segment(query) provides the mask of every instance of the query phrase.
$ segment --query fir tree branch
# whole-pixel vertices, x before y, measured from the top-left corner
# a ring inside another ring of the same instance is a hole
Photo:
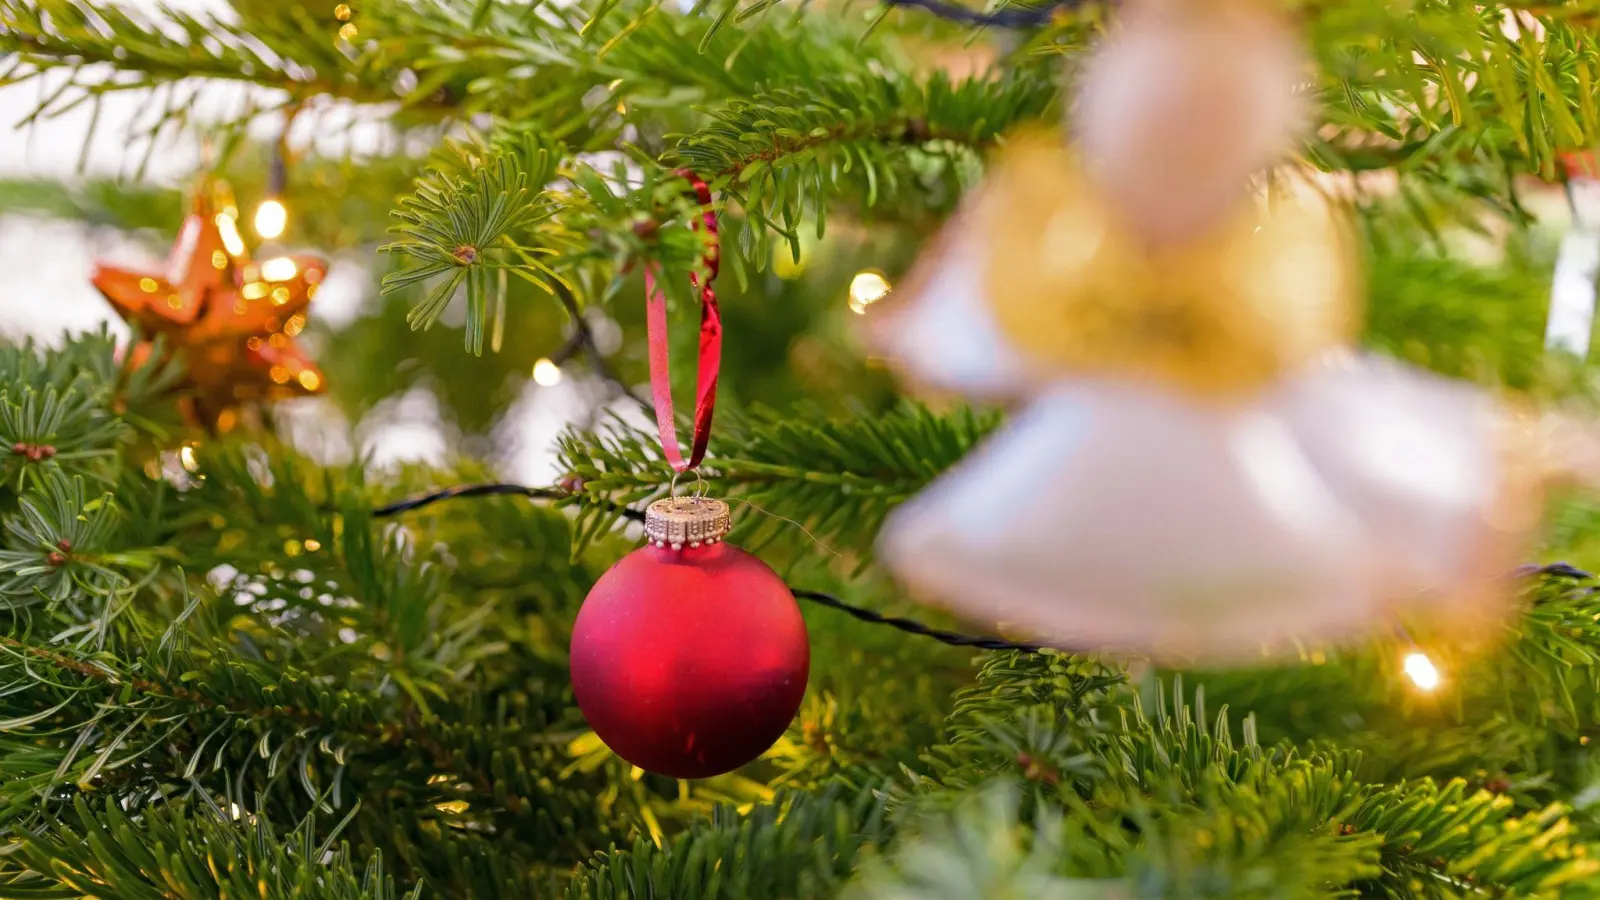
[[[834,896],[858,857],[884,844],[893,831],[882,798],[869,789],[853,793],[837,786],[814,795],[790,795],[742,814],[734,809],[721,809],[662,848],[640,838],[630,851],[613,850],[596,856],[581,868],[566,892],[567,900],[617,900],[663,896],[700,898],[704,900],[752,900],[771,897],[791,897],[801,900]],[[636,878],[633,873],[649,871],[648,881]]]
[[[195,78],[240,81],[285,91],[284,107],[321,96],[365,102],[395,101],[402,95],[393,87],[398,70],[384,71],[374,53],[355,50],[356,60],[348,58],[333,38],[341,26],[328,8],[326,19],[312,18],[304,8],[273,4],[235,5],[233,12],[247,14],[235,21],[161,5],[145,20],[114,4],[68,0],[8,0],[0,5],[0,50],[13,54],[12,65],[0,84],[15,84],[33,79],[48,71],[64,67],[76,77],[92,66],[110,67],[124,77],[84,80],[78,87],[92,96],[119,91],[142,90]],[[75,99],[63,93],[61,102],[47,102],[34,112],[34,118],[64,113]],[[437,105],[437,99],[425,96],[415,102]]]
[[[762,409],[743,417],[724,416],[704,470],[716,490],[773,517],[740,526],[741,542],[760,544],[776,537],[790,520],[798,522],[818,541],[863,545],[875,534],[886,513],[964,455],[995,423],[994,416],[964,410],[938,417],[922,407],[908,403],[885,415],[829,419],[810,409],[784,414]],[[580,510],[577,522],[577,549],[615,525],[618,510],[660,496],[668,474],[654,434],[616,422],[607,430],[586,434],[569,431],[561,440],[561,466],[583,489],[573,497]]]
[[[249,896],[272,900],[402,900],[402,893],[376,853],[363,868],[355,863],[348,845],[334,843],[347,818],[326,835],[318,835],[309,817],[291,833],[280,837],[269,820],[237,810],[232,815],[209,801],[167,804],[131,815],[112,802],[94,805],[81,798],[47,827],[25,838],[0,866],[0,898],[92,896],[114,900],[145,900],[152,897]],[[404,894],[404,900],[420,900],[420,885]]]
[[[327,692],[314,676],[292,670],[280,675],[260,664],[250,665],[222,646],[173,651],[165,662],[180,680],[145,662],[123,670],[103,656],[83,656],[6,637],[0,644],[27,667],[7,666],[12,675],[24,675],[43,691],[53,687],[67,698],[43,720],[34,712],[12,716],[13,704],[0,705],[9,732],[38,725],[34,748],[48,738],[53,751],[49,764],[30,777],[11,780],[0,800],[40,794],[70,796],[68,784],[136,799],[156,790],[172,776],[145,762],[163,747],[177,746],[183,775],[222,797],[258,789],[271,800],[270,810],[302,811],[327,804],[339,809],[385,784],[392,802],[407,796],[417,814],[439,822],[480,823],[502,835],[506,852],[537,858],[562,846],[586,848],[595,836],[577,825],[590,787],[550,784],[550,773],[560,765],[560,744],[517,722],[500,723],[468,705],[439,706],[437,716],[417,717],[392,700],[348,690]],[[438,860],[417,859],[395,847],[401,837],[370,810],[355,822],[363,846],[388,847],[408,866],[424,870]],[[71,728],[67,710],[111,710],[89,718],[87,726]],[[538,712],[524,709],[525,721],[537,723]],[[250,764],[257,754],[268,760],[264,768]]]
[[[1246,719],[1241,746],[1234,741],[1225,708],[1208,721],[1203,690],[1187,705],[1181,681],[1156,695],[1153,716],[1117,689],[1120,678],[1064,657],[996,655],[950,717],[950,738],[931,753],[905,801],[926,811],[943,810],[962,796],[949,790],[974,790],[999,776],[1025,801],[1014,815],[1025,821],[1041,810],[1081,837],[1055,858],[1056,872],[1103,877],[1116,874],[1143,886],[1212,884],[1218,896],[1248,895],[1252,884],[1289,884],[1307,873],[1280,868],[1312,850],[1298,845],[1302,835],[1324,835],[1331,870],[1316,871],[1307,883],[1327,888],[1366,883],[1404,892],[1413,879],[1453,879],[1458,888],[1539,891],[1588,877],[1594,866],[1586,851],[1566,846],[1572,827],[1560,806],[1519,815],[1511,799],[1485,791],[1472,792],[1459,780],[1437,785],[1427,778],[1395,787],[1360,782],[1354,774],[1357,757],[1338,752],[1303,755],[1288,744],[1265,747],[1256,742],[1254,721]],[[1553,843],[1564,845],[1556,854],[1530,851]],[[1004,819],[985,827],[1008,828]]]

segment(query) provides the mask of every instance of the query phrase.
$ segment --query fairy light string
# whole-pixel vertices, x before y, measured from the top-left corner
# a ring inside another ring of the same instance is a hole
[[[789,586],[794,596],[844,613],[863,622],[884,625],[908,633],[930,638],[949,645],[996,651],[1009,650],[1036,653],[1048,648],[1038,643],[1013,641],[991,636],[970,635],[941,629],[915,620],[888,615],[849,603],[827,592]],[[543,488],[510,483],[484,483],[459,485],[414,496],[374,509],[372,514],[378,518],[388,518],[444,501],[461,498],[500,496],[520,496],[532,499],[561,500],[575,496],[563,488]],[[645,518],[644,511],[624,506],[613,506],[612,510],[629,521],[642,522]]]
[[[1087,0],[1061,0],[1036,7],[1017,6],[1008,4],[988,12],[982,12],[948,0],[883,0],[890,7],[914,8],[948,21],[971,26],[1021,29],[1040,28],[1050,25],[1062,12],[1084,5]]]
[[[843,613],[864,622],[880,625],[954,646],[994,651],[1016,651],[1036,653],[1049,649],[1070,650],[1053,645],[1009,640],[993,636],[973,635],[940,629],[916,620],[888,615],[852,604],[833,594],[790,585],[793,596]],[[451,499],[510,495],[553,501],[573,498],[573,492],[557,487],[534,487],[510,483],[484,483],[460,485],[421,494],[373,509],[374,517],[387,518]],[[1511,575],[1519,579],[1546,578],[1568,581],[1591,581],[1596,575],[1563,562],[1545,564],[1529,564],[1517,568]],[[1429,690],[1438,685],[1439,675],[1432,662],[1419,652],[1413,652],[1421,661],[1407,660],[1407,675],[1420,689]],[[642,522],[646,516],[642,510],[613,504],[611,510],[629,521]]]

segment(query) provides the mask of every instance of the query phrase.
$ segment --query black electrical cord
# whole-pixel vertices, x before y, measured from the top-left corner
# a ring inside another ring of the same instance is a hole
[[[380,518],[388,517],[427,506],[437,502],[454,498],[505,495],[516,495],[539,499],[560,499],[568,495],[559,489],[531,487],[506,483],[486,483],[461,485],[408,498],[373,510],[373,515]]]
[[[836,596],[824,592],[790,587],[794,596],[843,612],[861,621],[885,625],[907,633],[928,637],[949,645],[989,650],[1015,650],[1033,653],[1045,649],[1041,644],[1010,641],[993,637],[967,635],[936,628],[914,620],[890,616],[850,604]],[[554,500],[571,496],[560,488],[539,488],[507,483],[460,485],[419,495],[377,508],[373,512],[375,517],[388,517],[414,510],[442,501],[459,498],[508,495]],[[622,517],[641,522],[645,516],[642,511],[626,507],[617,507]]]
[[[791,587],[794,596],[842,612],[864,622],[886,625],[906,633],[922,636],[953,646],[1002,651],[1009,650],[1036,653],[1048,648],[1038,643],[1012,641],[994,637],[969,635],[943,630],[914,620],[891,616],[850,604],[836,596],[824,592]],[[437,502],[456,498],[507,495],[556,500],[572,496],[561,488],[538,488],[508,483],[460,485],[419,495],[377,508],[372,513],[377,517],[388,517],[427,506]],[[1565,563],[1521,566],[1512,573],[1518,577],[1543,577],[1579,581],[1594,580],[1593,574]],[[641,511],[627,507],[615,507],[623,517],[635,521],[642,521],[646,515]]]
[[[911,619],[890,616],[852,605],[833,595],[818,591],[790,587],[793,595],[845,613],[859,620],[874,624],[883,624],[907,633],[928,637],[949,645],[989,650],[1015,650],[1036,653],[1046,648],[1041,644],[1011,641],[992,637],[967,635],[938,629]]]
[[[968,25],[992,27],[1022,29],[1043,27],[1051,23],[1059,9],[1080,5],[1084,0],[1060,0],[1041,7],[1006,7],[987,13],[974,10],[958,3],[947,0],[883,0],[887,5],[920,9],[946,20]]]

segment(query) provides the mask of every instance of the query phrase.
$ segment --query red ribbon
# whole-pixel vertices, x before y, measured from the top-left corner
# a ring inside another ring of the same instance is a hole
[[[700,289],[701,315],[696,397],[691,450],[687,461],[682,455],[677,434],[671,389],[666,296],[657,286],[658,265],[649,262],[645,269],[648,351],[651,386],[659,436],[666,459],[679,472],[691,470],[700,464],[706,451],[714,413],[721,358],[722,332],[720,314],[712,284],[719,271],[719,233],[710,190],[706,182],[690,170],[680,170],[675,174],[689,181],[702,211],[692,226],[709,237],[709,244],[702,261],[706,269],[704,284],[692,273],[691,284]]]

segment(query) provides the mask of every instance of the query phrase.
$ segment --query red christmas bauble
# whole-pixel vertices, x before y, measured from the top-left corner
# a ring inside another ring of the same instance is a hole
[[[677,549],[648,545],[626,556],[600,578],[585,600],[574,626],[570,658],[572,682],[578,704],[596,734],[620,757],[650,772],[681,778],[703,778],[731,771],[758,757],[779,738],[796,715],[804,695],[809,668],[809,643],[794,596],[776,573],[758,559],[734,547],[716,542]]]

